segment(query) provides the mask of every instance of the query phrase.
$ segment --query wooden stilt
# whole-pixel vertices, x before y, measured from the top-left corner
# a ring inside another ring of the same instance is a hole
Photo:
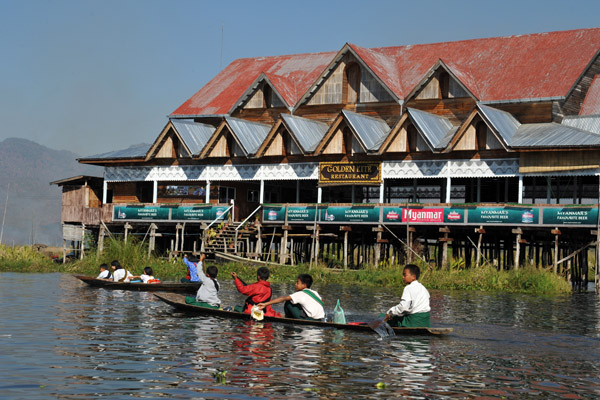
[[[105,227],[104,224],[100,224],[99,230],[98,241],[98,254],[102,254],[104,246],[104,241],[106,233]]]
[[[558,272],[558,266],[559,246],[559,236],[561,235],[561,231],[556,227],[550,232],[555,236],[554,243],[554,254],[553,271],[556,275]]]
[[[517,270],[519,269],[520,255],[521,238],[523,232],[521,228],[517,228],[512,230],[512,233],[517,235],[516,236],[515,250],[514,259],[514,269]]]
[[[477,248],[476,263],[476,267],[479,267],[480,265],[482,252],[481,252],[483,233],[484,235],[485,231],[481,225],[479,229],[475,229],[475,232],[480,234],[479,235]]]
[[[343,259],[344,269],[347,269],[348,265],[348,237],[349,233],[352,229],[351,226],[342,226],[341,225],[340,230],[344,232],[344,242],[343,255]]]
[[[441,262],[442,268],[447,268],[448,266],[448,259],[447,255],[448,247],[448,242],[452,241],[448,234],[450,233],[450,227],[447,226],[439,228],[439,232],[444,234],[443,238],[438,239],[442,242],[442,249]]]

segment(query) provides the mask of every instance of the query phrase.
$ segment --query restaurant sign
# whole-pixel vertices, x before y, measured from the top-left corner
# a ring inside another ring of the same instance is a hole
[[[319,186],[348,185],[379,185],[381,182],[381,162],[319,162]]]

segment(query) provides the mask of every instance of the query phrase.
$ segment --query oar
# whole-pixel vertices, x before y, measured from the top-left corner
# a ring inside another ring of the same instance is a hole
[[[366,324],[375,331],[381,338],[387,337],[391,337],[396,336],[394,331],[392,327],[385,321],[385,316],[375,320],[371,321]]]

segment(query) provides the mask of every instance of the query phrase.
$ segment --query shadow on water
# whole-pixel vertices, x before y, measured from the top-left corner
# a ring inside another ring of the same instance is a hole
[[[558,298],[546,298],[500,293],[432,292],[432,320],[435,326],[452,326],[456,331],[446,338],[401,336],[382,340],[374,333],[348,331],[184,315],[159,302],[150,293],[117,291],[89,288],[70,276],[58,274],[20,274],[0,273],[0,393],[8,398],[94,398],[98,397],[253,398],[425,398],[503,397],[574,398],[597,397],[600,392],[600,302],[595,294],[588,293]],[[401,290],[330,286],[316,287],[326,300],[330,313],[338,297],[349,320],[371,320],[398,301]],[[231,282],[223,280],[220,296],[226,305],[241,303],[244,297],[236,294]],[[288,294],[293,286],[274,286],[274,296]]]

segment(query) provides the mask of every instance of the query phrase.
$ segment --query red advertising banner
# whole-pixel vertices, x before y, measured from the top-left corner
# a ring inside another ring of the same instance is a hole
[[[444,208],[430,208],[416,209],[404,208],[402,211],[402,221],[406,223],[407,219],[409,223],[433,223],[444,222]]]

